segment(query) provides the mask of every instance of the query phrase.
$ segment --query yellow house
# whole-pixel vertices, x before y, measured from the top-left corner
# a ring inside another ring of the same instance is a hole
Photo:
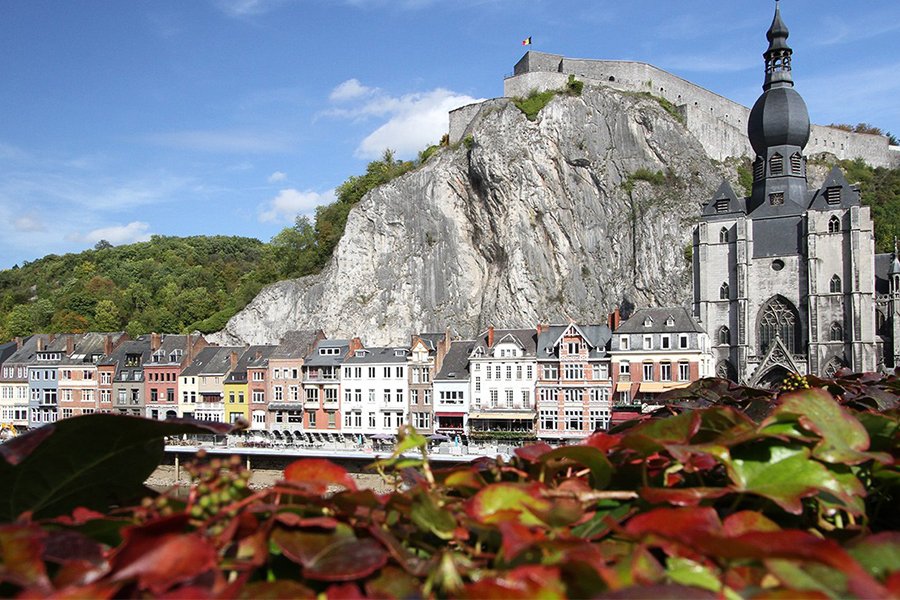
[[[226,423],[235,423],[239,418],[249,423],[251,419],[250,404],[250,394],[248,382],[248,367],[258,371],[260,367],[265,368],[269,356],[276,347],[272,346],[250,346],[239,359],[237,365],[226,378],[223,386],[224,400],[224,415]]]

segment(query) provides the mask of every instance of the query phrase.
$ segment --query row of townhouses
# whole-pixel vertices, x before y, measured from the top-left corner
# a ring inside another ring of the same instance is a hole
[[[453,339],[449,332],[412,335],[409,346],[365,348],[360,339],[328,339],[322,331],[290,331],[278,344],[238,347],[210,345],[202,336],[153,334],[130,340],[124,333],[42,334],[0,345],[0,421],[21,428],[34,428],[60,419],[99,411],[161,419],[181,417],[228,422],[247,421],[251,429],[278,432],[338,432],[358,437],[393,434],[401,424],[409,423],[424,433],[454,436],[489,436],[500,431],[511,437],[554,439],[578,438],[607,427],[618,417],[632,416],[660,393],[713,374],[711,346],[705,332],[684,308],[641,309],[620,324],[617,311],[606,324],[540,325],[533,329],[488,329],[473,340]]]

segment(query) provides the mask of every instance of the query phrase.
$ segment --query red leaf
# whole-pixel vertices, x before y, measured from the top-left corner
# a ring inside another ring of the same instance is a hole
[[[352,583],[343,583],[345,584],[332,585],[327,588],[325,592],[325,598],[328,600],[365,600],[365,595],[362,593],[357,585]]]
[[[42,590],[47,588],[49,584],[42,556],[44,545],[45,533],[35,525],[10,524],[12,525],[0,525],[0,572],[0,581],[7,581],[22,587],[36,586]]]
[[[310,600],[315,599],[317,596],[315,592],[309,588],[295,581],[287,579],[280,579],[272,582],[257,582],[249,584],[242,588],[238,597],[242,599],[265,600],[297,599]]]
[[[535,565],[525,565],[513,569],[496,577],[482,579],[475,583],[467,585],[463,591],[462,597],[489,600],[509,600],[538,598],[547,599],[567,597],[564,585],[560,578],[560,572],[558,568]]]
[[[752,532],[779,531],[781,528],[774,522],[766,517],[762,513],[746,510],[734,513],[725,518],[723,525],[723,532],[728,537],[735,537],[743,534]]]
[[[514,449],[515,455],[524,460],[530,462],[534,462],[540,459],[542,455],[552,450],[552,447],[548,444],[544,442],[538,442]]]
[[[416,578],[396,567],[386,566],[377,577],[366,582],[365,587],[366,594],[371,598],[387,599],[392,598],[423,598],[422,583]]]
[[[113,581],[136,579],[139,586],[155,594],[161,594],[176,584],[187,581],[213,568],[216,564],[216,553],[213,547],[198,534],[157,533],[163,526],[170,524],[158,522],[145,527],[137,527],[126,530],[124,542],[114,553],[110,560]]]
[[[338,485],[352,491],[357,489],[356,484],[345,469],[326,459],[311,458],[295,461],[286,468],[284,473],[286,481],[296,484],[301,488],[315,494],[324,494],[330,486]]]
[[[271,539],[282,551],[288,558],[304,566],[308,564],[320,553],[331,544],[343,539],[355,540],[356,539],[349,527],[345,525],[330,531],[318,531],[287,529],[277,527],[272,531]]]
[[[322,516],[316,517],[304,517],[292,512],[280,512],[274,517],[277,522],[290,527],[316,527],[324,529],[334,529],[339,523],[335,518]]]
[[[620,443],[623,437],[621,434],[610,434],[603,432],[595,432],[586,439],[582,444],[592,446],[606,454],[612,449],[617,447]]]
[[[723,527],[716,512],[713,508],[705,507],[697,508],[681,509],[659,508],[633,517],[625,526],[625,530],[632,535],[637,536],[653,534],[690,544],[697,539],[720,534]]]
[[[325,548],[308,562],[302,572],[305,577],[322,581],[351,581],[367,577],[385,565],[388,559],[388,554],[384,547],[371,537],[360,540],[353,538],[344,538],[336,541]]]
[[[502,542],[503,554],[506,561],[511,562],[523,550],[527,548],[536,542],[544,540],[545,536],[542,530],[538,529],[532,529],[518,523],[511,521],[500,522],[498,527],[502,536]]]
[[[87,536],[76,531],[66,530],[50,531],[45,543],[45,547],[43,555],[44,559],[52,562],[61,563],[72,561],[83,561],[97,565],[103,561],[103,550],[100,544]]]
[[[51,436],[55,431],[55,425],[48,424],[36,429],[33,429],[4,443],[0,444],[0,454],[9,464],[14,466],[19,464],[29,456],[43,441]]]
[[[644,487],[639,490],[640,496],[648,502],[655,504],[670,504],[678,506],[696,506],[705,499],[713,499],[721,497],[729,493],[729,489],[719,488],[704,488],[700,487],[690,488],[662,488]]]

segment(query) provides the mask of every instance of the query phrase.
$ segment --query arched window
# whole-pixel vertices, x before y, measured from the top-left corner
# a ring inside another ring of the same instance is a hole
[[[843,341],[843,328],[840,323],[835,322],[831,325],[830,332],[830,341]]]
[[[718,343],[721,345],[730,345],[731,341],[729,328],[727,326],[723,326],[719,329],[718,336]]]
[[[835,274],[831,279],[829,285],[831,293],[839,293],[842,291],[841,280],[839,276]]]
[[[730,294],[728,282],[724,282],[720,288],[720,299],[725,300],[730,299]]]
[[[876,333],[880,335],[890,337],[891,334],[885,314],[880,309],[876,309]]]
[[[723,226],[719,233],[719,242],[722,243],[728,243],[728,228]]]
[[[799,338],[798,332],[799,316],[796,310],[790,302],[781,296],[775,296],[764,305],[760,312],[758,320],[758,335],[759,351],[761,355],[766,353],[769,349],[776,336],[780,337],[786,348],[792,352],[797,352],[796,343]]]
[[[783,174],[783,168],[784,164],[782,155],[776,153],[771,156],[769,163],[769,167],[770,175],[775,176]]]
[[[841,229],[841,225],[840,220],[835,214],[829,219],[828,226],[828,233],[839,233]]]
[[[823,375],[827,378],[833,378],[839,370],[845,366],[843,361],[839,357],[834,357],[828,362],[823,370]]]

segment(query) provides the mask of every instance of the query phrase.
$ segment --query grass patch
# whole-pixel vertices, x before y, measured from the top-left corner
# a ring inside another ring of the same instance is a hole
[[[635,182],[640,181],[645,181],[655,186],[664,185],[668,179],[666,175],[661,171],[654,171],[644,168],[640,168],[633,173],[629,175],[623,183],[622,186],[629,194],[633,191]]]
[[[563,89],[551,90],[540,92],[537,90],[532,90],[526,98],[519,97],[513,98],[512,101],[525,115],[528,120],[535,121],[540,111],[557,95],[580,96],[583,91],[584,83],[573,76],[575,75],[569,75],[568,81]]]

